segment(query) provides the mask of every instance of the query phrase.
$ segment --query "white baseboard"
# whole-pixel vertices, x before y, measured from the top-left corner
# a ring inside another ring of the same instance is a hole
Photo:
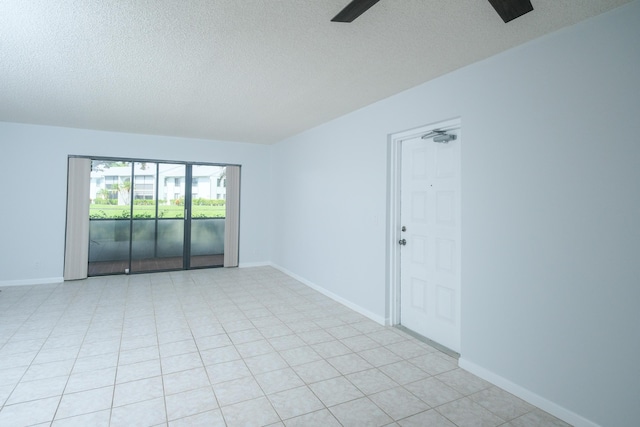
[[[533,392],[498,375],[462,357],[457,361],[460,367],[516,396],[537,407],[572,425],[576,427],[600,427],[599,425],[549,400],[544,398]]]
[[[290,276],[304,284],[328,297],[341,304],[357,312],[382,325],[386,325],[386,318],[371,312],[357,305],[310,281],[276,264],[270,263],[269,265]]]
[[[254,262],[242,263],[243,262],[239,263],[238,268],[246,268],[257,267],[269,266],[273,265],[269,262]]]
[[[27,279],[14,280],[10,280],[0,281],[0,287],[7,286],[21,286],[34,285],[47,284],[60,283],[64,282],[64,277],[51,277],[49,278]]]

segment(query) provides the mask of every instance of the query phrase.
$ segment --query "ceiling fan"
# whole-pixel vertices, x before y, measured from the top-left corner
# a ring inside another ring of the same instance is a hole
[[[506,23],[527,13],[533,10],[533,8],[530,0],[488,0],[503,20]],[[341,22],[350,23],[378,2],[380,0],[353,0],[330,21],[335,22]]]

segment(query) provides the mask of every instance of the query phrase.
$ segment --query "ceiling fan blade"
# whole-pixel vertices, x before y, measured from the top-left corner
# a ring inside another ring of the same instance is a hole
[[[488,0],[503,20],[506,23],[534,10],[530,0]]]
[[[352,0],[348,5],[331,20],[333,22],[343,22],[350,23],[370,8],[380,0]]]

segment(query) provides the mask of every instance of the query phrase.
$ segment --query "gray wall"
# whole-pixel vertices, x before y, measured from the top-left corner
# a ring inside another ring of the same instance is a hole
[[[280,267],[380,318],[387,316],[385,270],[385,216],[387,205],[387,135],[460,116],[462,124],[462,298],[461,363],[475,372],[489,378],[579,425],[633,425],[639,418],[640,374],[637,363],[640,358],[640,225],[640,2],[634,3],[439,78],[277,144],[274,148],[274,188],[280,201],[275,217],[273,262]]]

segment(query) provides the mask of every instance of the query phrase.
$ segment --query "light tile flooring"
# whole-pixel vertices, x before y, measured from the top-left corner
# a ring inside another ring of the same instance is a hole
[[[457,367],[456,360],[396,329],[377,324],[270,267],[200,270],[140,275],[103,277],[51,285],[4,287],[0,293],[0,426],[323,426],[567,426],[559,420]]]

